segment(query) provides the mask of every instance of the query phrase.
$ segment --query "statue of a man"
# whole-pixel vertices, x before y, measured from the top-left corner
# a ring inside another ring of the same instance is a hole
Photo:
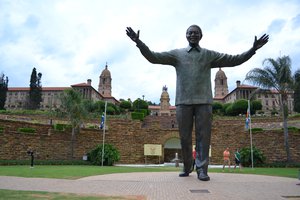
[[[193,164],[192,147],[192,134],[193,124],[195,120],[196,147],[196,160],[195,160],[198,179],[204,181],[211,180],[208,175],[209,153],[209,149],[211,137],[212,115],[212,101],[213,103],[211,84],[211,68],[227,67],[231,67],[239,65],[251,58],[259,48],[263,46],[268,42],[269,36],[265,34],[257,40],[256,35],[254,40],[253,47],[241,54],[237,55],[233,55],[225,54],[203,48],[199,46],[199,42],[203,36],[201,28],[196,25],[191,25],[186,32],[186,37],[189,44],[187,48],[176,49],[164,52],[152,52],[139,38],[139,31],[136,33],[131,27],[127,27],[126,32],[129,37],[134,41],[142,54],[150,63],[157,64],[170,65],[175,67],[177,77],[176,90],[176,116],[178,124],[181,143],[183,162],[184,165],[182,173],[179,174],[180,177],[187,177],[192,171]]]

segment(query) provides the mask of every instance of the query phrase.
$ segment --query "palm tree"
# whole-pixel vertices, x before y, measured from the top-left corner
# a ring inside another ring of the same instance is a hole
[[[86,112],[83,105],[82,100],[81,94],[72,89],[68,89],[70,90],[65,90],[62,96],[61,97],[62,107],[71,123],[72,128],[71,143],[71,155],[72,159],[74,155],[74,145],[75,133],[79,131],[82,121],[86,115]]]
[[[288,112],[288,94],[292,91],[294,83],[292,74],[291,69],[291,60],[289,56],[282,56],[284,57],[279,57],[275,60],[271,58],[265,59],[262,64],[265,65],[264,69],[255,68],[247,73],[245,79],[253,83],[254,84],[266,89],[275,89],[279,93],[281,98],[280,103],[283,116],[284,141],[287,158],[287,162],[291,161],[289,148],[288,135],[288,128],[287,124]]]

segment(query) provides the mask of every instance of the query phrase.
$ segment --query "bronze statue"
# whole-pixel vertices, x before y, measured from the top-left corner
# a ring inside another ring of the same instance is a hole
[[[181,177],[187,177],[192,171],[193,164],[192,147],[192,134],[193,124],[195,120],[196,149],[196,167],[198,179],[204,181],[211,180],[208,175],[209,153],[209,149],[211,136],[212,116],[212,101],[213,103],[211,84],[211,68],[227,67],[231,67],[239,65],[251,58],[259,48],[263,46],[268,42],[269,36],[265,34],[258,39],[255,35],[253,46],[250,50],[238,55],[233,55],[225,54],[203,48],[199,46],[199,42],[203,36],[201,28],[196,25],[191,25],[186,32],[186,37],[189,44],[186,48],[176,49],[164,52],[152,52],[139,38],[139,31],[136,33],[131,27],[127,27],[126,32],[129,37],[134,41],[142,54],[148,61],[154,64],[172,65],[175,68],[177,77],[176,88],[176,117],[178,122],[179,132],[181,142],[183,162],[183,172],[178,175]]]

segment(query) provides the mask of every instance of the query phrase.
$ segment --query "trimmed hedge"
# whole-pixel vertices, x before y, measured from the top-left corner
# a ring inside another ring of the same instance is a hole
[[[253,128],[251,129],[252,133],[256,132],[260,132],[263,131],[263,128]]]
[[[132,112],[131,115],[132,120],[143,120],[145,115],[143,114],[145,113],[137,112]]]
[[[19,127],[18,132],[22,133],[31,134],[35,134],[36,133],[36,129],[35,128],[25,127],[24,128],[20,128]]]
[[[70,129],[73,127],[71,125],[67,124],[55,124],[54,126],[54,130],[61,131],[65,131],[66,129]]]

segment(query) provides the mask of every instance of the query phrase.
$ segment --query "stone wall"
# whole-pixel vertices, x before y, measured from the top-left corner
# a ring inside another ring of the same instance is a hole
[[[0,127],[5,128],[0,135],[0,160],[21,160],[28,159],[26,152],[30,147],[36,150],[38,160],[67,160],[72,159],[71,154],[71,130],[59,131],[55,131],[51,125],[36,124],[32,123],[0,119]],[[164,145],[166,141],[172,138],[178,138],[178,128],[161,128],[161,120],[154,116],[147,120],[147,126],[139,121],[134,121],[126,119],[109,119],[107,125],[108,129],[105,135],[105,143],[112,143],[120,152],[121,158],[118,163],[127,164],[140,164],[145,163],[144,150],[144,144],[160,144]],[[222,164],[222,154],[225,148],[230,147],[232,160],[235,148],[250,147],[250,140],[249,133],[245,131],[244,124],[244,119],[236,120],[227,120],[215,119],[213,122],[211,146],[212,150],[211,164]],[[269,130],[256,133],[253,133],[253,145],[262,150],[267,158],[267,162],[284,161],[286,156],[283,140],[283,131],[275,130]],[[74,159],[80,160],[84,154],[92,149],[99,144],[102,144],[103,131],[101,130],[83,128],[76,136],[74,146]],[[300,132],[289,132],[290,151],[292,160],[300,162]],[[19,127],[31,127],[36,129],[36,134],[24,134],[17,131]],[[156,163],[165,161],[163,155],[159,160],[158,157],[151,156],[147,158],[147,163]]]

